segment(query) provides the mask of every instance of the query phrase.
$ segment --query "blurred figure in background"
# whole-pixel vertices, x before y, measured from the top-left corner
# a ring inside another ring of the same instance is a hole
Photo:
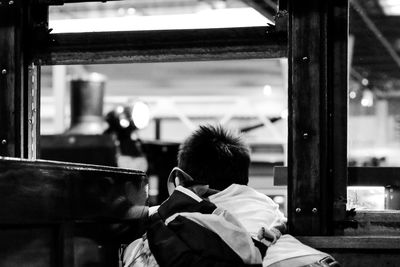
[[[118,142],[119,152],[118,150],[117,161],[118,167],[133,169],[146,172],[148,168],[148,163],[144,153],[142,143],[136,132],[139,129],[134,120],[134,107],[130,106],[119,106],[106,115],[106,120],[109,126],[105,133],[115,135]]]

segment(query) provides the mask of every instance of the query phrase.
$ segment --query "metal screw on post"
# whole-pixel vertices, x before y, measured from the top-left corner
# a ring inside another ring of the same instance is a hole
[[[12,0],[8,2],[9,5],[13,5],[14,4],[14,0],[13,2]]]
[[[7,74],[7,70],[6,69],[2,69],[1,73],[2,75],[6,75]]]
[[[296,208],[295,212],[296,210],[296,213],[300,213],[301,212],[301,208]]]
[[[1,142],[2,145],[6,145],[7,144],[7,140],[3,139]]]
[[[318,212],[317,208],[313,208],[312,210],[312,214],[313,212],[314,214]]]
[[[306,132],[304,133],[303,134],[303,139],[306,140],[309,138],[309,134]]]

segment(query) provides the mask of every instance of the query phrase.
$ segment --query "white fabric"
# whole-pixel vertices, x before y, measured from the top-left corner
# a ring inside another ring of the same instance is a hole
[[[150,216],[157,212],[159,207],[159,205],[155,206],[149,207],[149,212],[148,216]]]
[[[234,184],[222,191],[210,196],[208,199],[218,207],[217,214],[221,209],[229,211],[230,214],[251,234],[253,238],[257,238],[257,234],[261,227],[269,228],[279,224],[287,220],[279,210],[279,206],[268,197],[247,186]],[[268,248],[267,253],[262,262],[263,267],[267,267],[275,263],[298,257],[313,255],[321,255],[321,258],[329,255],[303,244],[291,235],[283,235],[278,239],[276,243]],[[184,216],[206,227],[211,227],[217,234],[225,233],[217,227],[226,227],[226,225],[218,225],[211,222],[206,222],[196,215],[188,214]],[[199,201],[201,199],[188,189],[178,187],[176,188],[183,193],[187,193],[194,197]],[[237,241],[233,235],[223,240]],[[243,249],[239,249],[241,252]]]
[[[218,207],[228,210],[234,217],[236,217],[252,236],[253,238],[257,238],[257,234],[261,227],[270,228],[283,222],[287,221],[282,212],[279,211],[279,207],[272,199],[250,187],[242,185],[234,184],[224,190],[216,194],[210,196],[208,199]],[[277,262],[288,259],[298,257],[312,255],[319,255],[326,256],[328,255],[303,244],[291,235],[283,235],[278,239],[276,243],[272,245],[268,248],[267,253],[263,260],[263,266],[265,267]]]
[[[136,240],[129,245],[126,249],[124,253],[123,261],[124,267],[159,267],[157,262],[150,250],[148,240],[146,234],[141,238]]]
[[[263,227],[268,229],[287,221],[283,214],[279,209],[279,205],[275,203],[272,199],[265,195],[248,186],[235,184],[233,184],[222,191],[210,196],[209,200],[217,206],[227,210],[240,221],[242,225],[246,228],[253,238],[257,238],[258,231]]]
[[[329,255],[308,246],[302,243],[291,235],[284,235],[279,239],[278,239],[276,243],[268,248],[266,256],[263,261],[263,266],[266,267],[277,262],[285,260],[303,256],[316,255],[321,255],[321,258],[328,256]],[[294,267],[294,265],[290,266]]]
[[[262,263],[262,259],[260,251],[255,246],[248,233],[238,220],[228,212],[218,207],[212,214],[203,214],[196,212],[184,212],[175,214],[166,219],[166,225],[178,216],[182,216],[212,231],[218,235],[234,252],[240,256],[244,263],[249,264],[258,264]]]
[[[124,266],[124,267],[128,267],[134,260],[134,258],[138,253],[141,248],[142,248],[143,244],[143,240],[141,239],[137,239],[131,243],[125,250],[123,258]]]

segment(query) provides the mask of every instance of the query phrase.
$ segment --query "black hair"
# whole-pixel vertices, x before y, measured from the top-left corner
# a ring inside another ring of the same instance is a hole
[[[187,138],[180,147],[178,154],[178,167],[192,176],[195,181],[200,184],[208,184],[212,189],[222,190],[234,183],[238,184],[247,185],[248,181],[250,158],[249,148],[239,137],[232,134],[220,126],[205,125],[207,126],[202,126]]]

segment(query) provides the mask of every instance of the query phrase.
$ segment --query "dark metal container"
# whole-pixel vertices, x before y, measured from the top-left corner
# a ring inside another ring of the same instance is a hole
[[[103,117],[103,112],[105,84],[106,79],[103,75],[96,73],[92,73],[84,76],[72,78],[70,83],[71,87],[71,126],[67,133],[72,134],[102,134],[106,128],[106,124]]]

